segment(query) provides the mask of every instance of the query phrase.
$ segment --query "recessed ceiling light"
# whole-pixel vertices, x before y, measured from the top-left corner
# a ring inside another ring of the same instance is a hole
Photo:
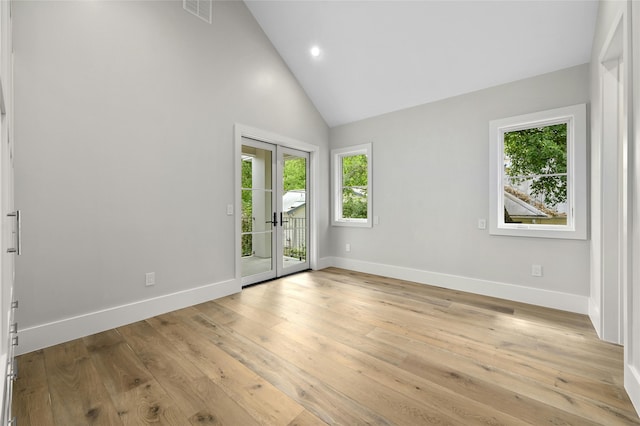
[[[314,57],[319,57],[321,52],[319,47],[317,46],[313,46],[310,50],[311,55]]]

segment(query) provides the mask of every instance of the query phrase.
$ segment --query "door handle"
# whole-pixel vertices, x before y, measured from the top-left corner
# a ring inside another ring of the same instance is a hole
[[[283,226],[284,226],[284,223],[288,223],[288,220],[283,220],[283,212],[280,212],[280,225]]]
[[[16,253],[17,255],[21,255],[21,213],[19,209],[14,212],[6,214],[9,217],[15,217],[17,226],[16,237],[16,244],[15,248],[8,248],[6,253]]]
[[[271,221],[267,221],[264,223],[271,223],[274,227],[278,225],[277,216],[276,212],[274,212],[273,215],[273,220]]]

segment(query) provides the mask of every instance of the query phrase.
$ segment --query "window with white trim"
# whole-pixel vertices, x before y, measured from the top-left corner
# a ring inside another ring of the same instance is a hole
[[[586,104],[572,106],[490,121],[490,233],[497,235],[579,239],[587,239],[586,150]]]
[[[331,150],[332,160],[333,204],[332,225],[339,226],[372,227],[372,204],[371,200],[372,188],[372,159],[371,155],[372,149],[372,143]]]

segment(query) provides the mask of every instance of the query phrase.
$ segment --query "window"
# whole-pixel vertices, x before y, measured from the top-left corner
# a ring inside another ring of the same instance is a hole
[[[206,22],[210,24],[212,23],[212,0],[183,0],[183,8],[187,11],[198,17]]]
[[[332,218],[332,225],[339,226],[372,227],[372,205],[371,201],[372,187],[371,183],[372,159],[371,155],[372,143],[332,150],[333,211]]]
[[[586,167],[586,104],[573,106],[491,121],[490,126],[490,233],[497,235],[582,239],[587,238]]]

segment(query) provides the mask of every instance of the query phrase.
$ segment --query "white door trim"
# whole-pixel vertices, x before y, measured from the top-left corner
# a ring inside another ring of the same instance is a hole
[[[629,50],[627,70],[632,91],[627,91],[631,100],[629,104],[629,121],[630,135],[629,139],[630,153],[629,157],[630,201],[630,226],[629,233],[631,261],[629,271],[630,277],[627,284],[625,311],[626,333],[624,352],[624,385],[636,410],[640,414],[640,266],[637,261],[640,254],[640,44],[632,42]],[[640,40],[640,4],[636,2],[628,2],[629,16],[627,22],[628,31],[627,40]]]
[[[592,277],[590,311],[590,317],[601,339],[623,345],[625,338],[625,306],[628,277],[629,242],[627,236],[629,228],[628,143],[628,123],[627,116],[629,112],[627,90],[628,86],[628,53],[626,13],[621,11],[614,20],[598,58],[598,77],[600,89],[600,107],[599,115],[601,126],[594,141],[596,150],[593,159],[592,171],[593,197],[595,201],[592,213]]]

